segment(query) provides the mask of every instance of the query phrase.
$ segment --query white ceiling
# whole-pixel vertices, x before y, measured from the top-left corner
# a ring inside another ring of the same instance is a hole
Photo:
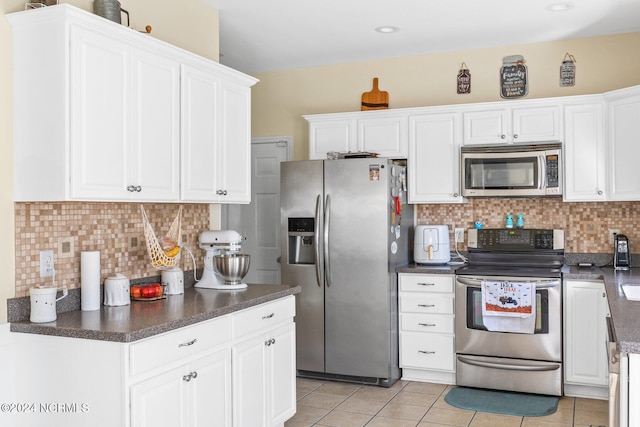
[[[252,73],[355,62],[432,53],[532,43],[640,31],[640,0],[331,0],[204,0],[219,10],[221,63],[247,73]],[[571,2],[573,8],[563,12],[549,12],[547,6],[561,2]],[[400,29],[396,34],[382,34],[374,30],[380,26],[394,26]]]

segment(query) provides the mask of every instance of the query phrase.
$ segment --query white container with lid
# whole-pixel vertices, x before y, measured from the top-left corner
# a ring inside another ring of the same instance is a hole
[[[119,273],[117,273],[112,276],[105,279],[104,286],[104,306],[121,306],[130,304],[130,279]]]

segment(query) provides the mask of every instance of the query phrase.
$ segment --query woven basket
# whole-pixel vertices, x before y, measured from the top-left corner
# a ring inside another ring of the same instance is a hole
[[[175,266],[179,258],[178,255],[171,257],[168,256],[162,248],[152,226],[149,222],[148,217],[144,208],[141,204],[141,209],[143,220],[144,232],[148,253],[150,257],[152,266],[159,270],[165,270]],[[181,226],[182,206],[180,206],[178,213],[171,226],[166,236],[178,243],[181,233]]]

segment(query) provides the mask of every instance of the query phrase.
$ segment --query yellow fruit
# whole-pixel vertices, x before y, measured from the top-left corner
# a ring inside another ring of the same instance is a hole
[[[177,246],[172,249],[168,251],[165,252],[165,253],[169,258],[173,258],[179,254],[180,248],[181,247]]]

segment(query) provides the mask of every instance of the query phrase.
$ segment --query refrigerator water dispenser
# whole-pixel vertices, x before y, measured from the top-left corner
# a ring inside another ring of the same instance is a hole
[[[315,218],[311,217],[309,218],[288,218],[288,264],[315,264],[314,237]]]

